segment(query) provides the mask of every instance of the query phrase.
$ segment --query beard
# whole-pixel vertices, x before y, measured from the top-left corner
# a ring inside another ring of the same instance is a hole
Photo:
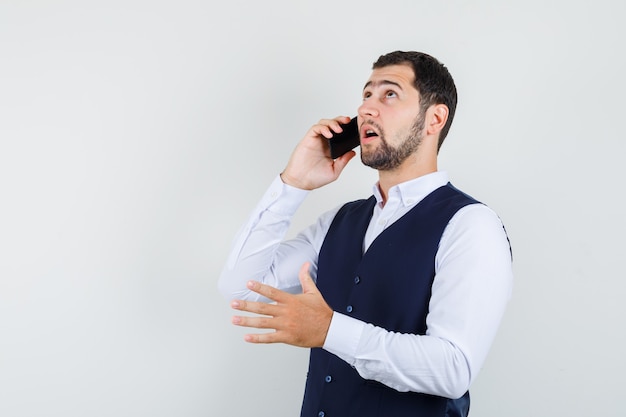
[[[386,139],[384,132],[380,126],[374,124],[380,133],[379,137],[380,143],[378,147],[370,152],[364,152],[363,147],[361,149],[361,159],[363,164],[370,167],[378,170],[389,171],[397,168],[412,154],[418,149],[423,139],[422,133],[425,122],[424,112],[420,111],[409,131],[397,147],[390,146]]]

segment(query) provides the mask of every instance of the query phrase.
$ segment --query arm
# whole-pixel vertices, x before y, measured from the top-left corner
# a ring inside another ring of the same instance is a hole
[[[259,295],[249,290],[246,286],[247,281],[251,279],[291,292],[298,292],[300,284],[295,273],[303,262],[316,262],[316,248],[319,234],[323,238],[325,221],[323,217],[316,223],[290,241],[282,242],[290,224],[292,217],[306,196],[308,192],[285,185],[277,176],[236,236],[228,258],[218,281],[218,287],[221,294],[229,300],[235,298],[256,300],[261,299]]]
[[[323,347],[354,366],[363,378],[376,380],[400,391],[414,391],[455,398],[463,395],[483,364],[510,297],[513,278],[508,240],[498,217],[484,205],[471,205],[459,211],[453,218],[444,232],[436,258],[436,272],[429,309],[426,335],[400,334],[367,324],[335,312]]]
[[[274,301],[274,304],[237,302],[232,305],[235,309],[264,315],[266,317],[252,317],[234,316],[233,323],[240,326],[277,330],[272,333],[246,335],[246,341],[253,343],[274,343],[279,342],[306,347],[321,347],[344,360],[356,369],[363,378],[378,381],[399,391],[412,391],[458,399],[466,392],[482,365],[493,340],[510,296],[513,278],[508,240],[498,216],[485,206],[476,204],[460,210],[453,218],[444,232],[436,258],[436,275],[432,290],[426,335],[404,334],[394,333],[336,312],[331,312],[330,323],[326,326],[330,310],[310,279],[306,278],[306,270],[301,270],[300,280],[306,284],[304,293],[295,295],[285,293],[255,282],[248,283],[250,289]]]
[[[327,140],[335,132],[342,131],[339,122],[344,122],[350,118],[340,117],[332,120],[322,120],[311,128],[297,146],[280,178],[276,178],[236,237],[228,259],[219,279],[218,287],[223,296],[229,299],[237,298],[254,300],[267,299],[252,291],[246,286],[247,280],[254,280],[293,293],[300,290],[298,271],[304,262],[309,262],[312,266],[314,275],[317,262],[317,254],[323,238],[335,212],[330,212],[320,217],[317,223],[300,233],[295,239],[283,241],[290,224],[292,217],[306,196],[308,190],[320,187],[336,179],[356,152],[351,152],[335,160],[330,158]]]

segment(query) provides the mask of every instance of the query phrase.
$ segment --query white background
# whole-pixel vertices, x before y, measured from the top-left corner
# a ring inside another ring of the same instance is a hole
[[[623,416],[625,292],[623,258],[625,226],[622,203],[625,146],[623,128],[626,63],[624,52],[626,5],[617,1],[431,1],[401,0],[239,1],[0,1],[0,416],[297,416],[300,409],[308,351],[286,346],[254,346],[243,343],[243,330],[231,326],[229,304],[217,294],[216,281],[234,234],[309,127],[320,118],[354,114],[373,61],[381,54],[397,49],[425,51],[447,64],[460,90],[457,115],[440,157],[440,168],[448,171],[456,185],[494,208],[504,220],[513,244],[516,281],[513,298],[487,362],[472,389],[473,417]],[[377,175],[355,159],[338,182],[312,194],[294,221],[294,230],[311,223],[317,213],[350,199],[368,196]]]

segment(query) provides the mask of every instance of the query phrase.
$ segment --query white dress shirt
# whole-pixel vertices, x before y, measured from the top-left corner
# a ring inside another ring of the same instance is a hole
[[[363,378],[375,380],[399,391],[413,391],[457,399],[466,392],[482,365],[493,340],[511,294],[513,278],[509,242],[499,217],[484,204],[472,204],[461,209],[454,215],[444,230],[435,259],[435,275],[429,307],[426,335],[404,334],[395,333],[334,311],[323,349],[339,357],[355,368]],[[320,216],[317,221],[292,239],[284,240],[293,215],[309,192],[286,185],[277,176],[235,239],[230,255],[219,279],[219,290],[226,299],[263,300],[261,296],[247,289],[246,282],[252,279],[292,293],[301,292],[298,271],[304,262],[311,262],[311,276],[316,279],[318,254],[331,223],[340,206]],[[449,182],[446,172],[436,172],[392,187],[385,205],[377,185],[372,188],[377,201],[363,244],[364,253],[380,233],[405,214],[431,192]]]

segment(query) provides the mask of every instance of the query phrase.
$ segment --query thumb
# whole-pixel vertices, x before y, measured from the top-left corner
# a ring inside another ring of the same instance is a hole
[[[302,266],[299,272],[299,278],[302,288],[302,292],[305,293],[318,292],[315,284],[309,272],[310,264],[309,262],[305,262]]]
[[[351,150],[334,160],[334,163],[333,163],[335,171],[337,174],[341,173],[351,159],[356,155],[355,151]]]

